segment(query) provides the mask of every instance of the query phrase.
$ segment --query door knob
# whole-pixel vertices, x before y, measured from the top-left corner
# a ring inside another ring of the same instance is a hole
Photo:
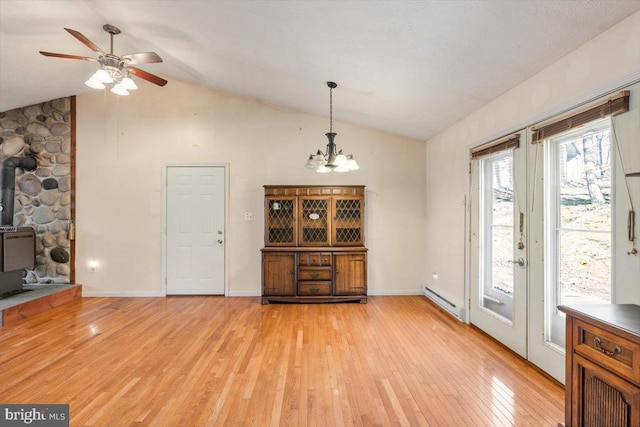
[[[218,239],[217,241],[220,245],[221,243],[222,245],[223,241],[222,239]]]
[[[523,258],[519,258],[518,260],[512,260],[509,262],[516,264],[517,264],[522,267],[524,267],[525,263],[525,262]]]

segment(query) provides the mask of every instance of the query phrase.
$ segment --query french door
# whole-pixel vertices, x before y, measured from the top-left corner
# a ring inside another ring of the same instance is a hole
[[[558,305],[577,304],[605,304],[613,301],[612,261],[613,211],[613,145],[611,135],[611,118],[592,121],[577,129],[559,134],[531,147],[530,170],[537,171],[532,177],[530,195],[533,219],[529,233],[536,237],[531,241],[530,278],[529,360],[561,382],[565,381],[565,315],[556,309]]]
[[[470,322],[478,327],[561,382],[565,382],[565,316],[557,310],[557,305],[574,304],[609,303],[614,300],[612,280],[613,159],[611,121],[607,118],[593,121],[579,128],[559,134],[535,144],[524,143],[530,139],[525,131],[519,133],[519,144],[494,143],[472,150],[472,161],[470,227]]]
[[[520,147],[520,140],[524,138],[524,131],[504,141],[476,151],[478,155],[472,160],[471,233],[471,266],[470,270],[471,288],[470,322],[522,356],[527,358],[527,245],[525,232],[526,206],[526,147]]]

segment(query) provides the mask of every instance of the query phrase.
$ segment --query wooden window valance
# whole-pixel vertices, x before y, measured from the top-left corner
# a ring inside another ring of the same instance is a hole
[[[587,123],[607,116],[611,116],[623,113],[629,110],[629,91],[624,91],[605,101],[578,112],[568,117],[561,119],[539,126],[532,127],[532,143],[539,143],[552,136],[581,126]]]
[[[519,134],[515,134],[504,139],[499,140],[485,144],[477,148],[471,149],[471,158],[474,159],[487,156],[503,151],[520,147],[519,146]]]

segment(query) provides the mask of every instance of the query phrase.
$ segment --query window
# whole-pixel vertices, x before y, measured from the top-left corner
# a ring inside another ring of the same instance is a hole
[[[481,193],[481,236],[482,284],[481,305],[485,308],[495,312],[509,321],[513,319],[514,264],[512,261],[514,257],[514,183],[513,150],[507,150],[493,156],[481,159],[481,174],[482,178]]]
[[[547,149],[546,209],[546,227],[547,241],[545,258],[547,262],[546,283],[548,309],[551,319],[548,340],[559,345],[564,345],[564,334],[553,323],[565,321],[556,309],[557,305],[574,304],[611,303],[612,274],[612,162],[609,118],[590,122],[580,129],[560,134],[548,140]]]

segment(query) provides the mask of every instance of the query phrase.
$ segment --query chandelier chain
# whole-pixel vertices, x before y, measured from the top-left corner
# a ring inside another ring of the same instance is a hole
[[[330,132],[332,132],[332,92],[333,88],[331,86],[330,88]]]

